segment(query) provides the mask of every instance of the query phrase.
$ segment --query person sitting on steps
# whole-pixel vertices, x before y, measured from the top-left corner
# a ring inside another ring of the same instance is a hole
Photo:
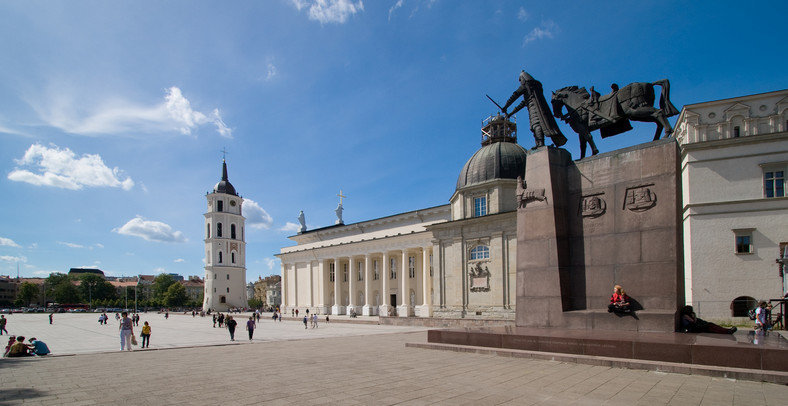
[[[610,303],[608,307],[608,312],[623,313],[627,313],[631,312],[630,297],[628,296],[620,285],[614,285],[614,292],[610,299]]]

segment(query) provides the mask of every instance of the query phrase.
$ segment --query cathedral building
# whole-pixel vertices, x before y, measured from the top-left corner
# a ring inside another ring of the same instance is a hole
[[[204,297],[203,310],[226,311],[232,308],[247,308],[245,255],[246,245],[244,232],[245,220],[242,214],[243,198],[238,195],[235,189],[228,179],[226,161],[222,163],[222,178],[206,196],[208,211],[204,214],[205,220],[205,270]]]
[[[485,119],[482,130],[481,147],[461,169],[456,188],[447,205],[422,209],[352,224],[338,224],[314,230],[305,230],[290,238],[297,245],[283,248],[278,255],[282,264],[282,311],[310,309],[321,314],[395,315],[402,317],[455,317],[514,320],[516,259],[516,199],[517,179],[525,170],[526,150],[517,143],[516,125],[500,116]]]

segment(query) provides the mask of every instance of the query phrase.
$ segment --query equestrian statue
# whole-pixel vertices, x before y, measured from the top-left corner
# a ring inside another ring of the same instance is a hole
[[[631,130],[630,120],[642,122],[652,122],[657,125],[654,140],[659,139],[664,127],[666,138],[671,136],[673,130],[667,118],[679,114],[679,110],[669,101],[669,80],[663,79],[652,83],[644,82],[636,82],[620,88],[615,84],[611,85],[612,93],[602,96],[591,87],[590,94],[585,88],[576,86],[567,86],[552,93],[552,106],[555,117],[565,121],[578,134],[580,142],[581,159],[585,156],[587,144],[590,144],[593,156],[599,153],[590,132],[599,129],[601,136],[605,138]],[[659,108],[654,108],[655,95],[654,86],[661,86]],[[566,107],[566,115],[562,112]]]

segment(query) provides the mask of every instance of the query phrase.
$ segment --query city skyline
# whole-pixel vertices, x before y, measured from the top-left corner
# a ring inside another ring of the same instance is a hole
[[[781,43],[786,3],[771,1],[749,6],[727,1],[709,5],[692,2],[570,2],[561,6],[515,1],[469,2],[391,0],[386,2],[290,0],[220,3],[183,1],[116,4],[87,0],[65,4],[39,1],[0,3],[3,40],[0,112],[0,185],[7,195],[0,206],[0,276],[38,277],[79,267],[99,268],[112,277],[171,273],[204,277],[204,230],[205,196],[221,178],[222,158],[226,158],[229,179],[245,202],[248,282],[279,273],[278,249],[296,244],[287,237],[298,233],[298,213],[303,209],[309,230],[335,225],[335,209],[342,193],[345,225],[448,203],[463,165],[480,146],[482,121],[498,111],[486,94],[502,105],[518,86],[517,78],[523,68],[543,84],[545,93],[574,84],[608,94],[611,84],[670,79],[671,100],[677,106],[785,89],[788,83]],[[634,131],[606,139],[593,134],[602,153],[652,140],[655,125],[633,122]],[[525,109],[518,113],[519,143],[529,150],[534,144]],[[567,125],[559,121],[572,157],[579,158],[578,137]]]

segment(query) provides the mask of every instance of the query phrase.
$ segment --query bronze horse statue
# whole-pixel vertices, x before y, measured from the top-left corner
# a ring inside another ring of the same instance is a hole
[[[578,134],[580,141],[581,159],[585,156],[587,144],[590,144],[594,155],[598,152],[590,132],[599,129],[603,138],[619,134],[632,129],[629,121],[652,122],[657,125],[654,140],[659,139],[664,127],[666,138],[674,131],[667,118],[680,113],[669,100],[669,80],[663,79],[652,83],[644,82],[637,82],[629,84],[620,89],[614,83],[611,94],[602,96],[591,88],[591,94],[584,87],[568,86],[553,92],[552,105],[554,116],[563,120]],[[655,95],[654,86],[660,86],[662,90],[659,102],[659,108],[654,108]],[[567,112],[563,113],[565,107]]]

